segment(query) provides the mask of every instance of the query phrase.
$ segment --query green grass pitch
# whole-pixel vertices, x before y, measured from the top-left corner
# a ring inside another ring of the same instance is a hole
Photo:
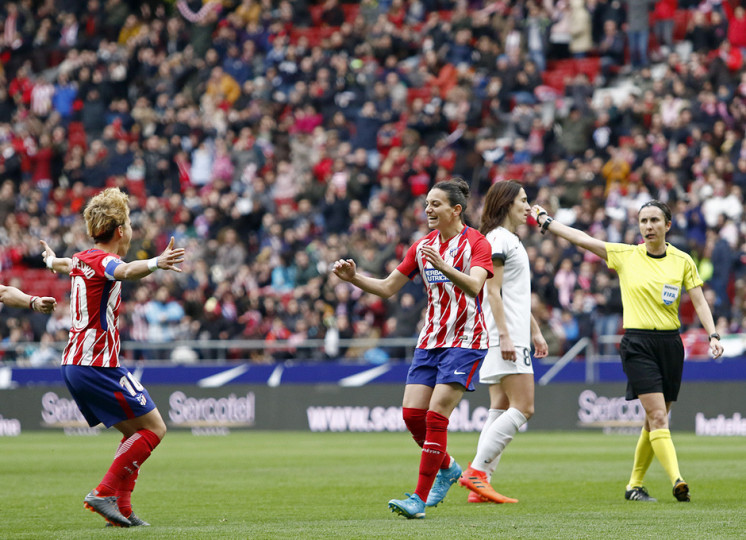
[[[645,482],[658,503],[633,503],[622,499],[637,436],[631,435],[604,435],[599,433],[529,432],[518,435],[505,454],[493,483],[500,492],[521,499],[517,505],[466,504],[467,491],[456,484],[442,504],[428,511],[425,520],[407,520],[388,511],[387,501],[414,490],[420,451],[406,433],[375,433],[235,432],[226,437],[198,437],[172,430],[143,468],[132,501],[137,514],[154,525],[148,528],[105,529],[103,519],[83,508],[82,499],[105,473],[119,439],[111,429],[96,437],[67,437],[58,433],[25,433],[16,438],[0,438],[0,538],[59,539],[106,538],[188,539],[425,538],[433,539],[604,538],[743,538],[746,533],[746,467],[744,438],[711,438],[673,432],[681,468],[692,489],[692,503],[675,502],[667,476],[655,460]],[[464,467],[473,455],[478,434],[450,433],[449,449]]]

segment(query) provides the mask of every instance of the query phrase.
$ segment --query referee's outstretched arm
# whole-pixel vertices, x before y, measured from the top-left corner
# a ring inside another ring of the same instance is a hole
[[[532,207],[532,212],[536,219],[543,233],[549,230],[555,235],[565,239],[572,243],[593,253],[607,261],[606,243],[598,239],[592,237],[586,233],[553,220],[541,206],[536,205]]]

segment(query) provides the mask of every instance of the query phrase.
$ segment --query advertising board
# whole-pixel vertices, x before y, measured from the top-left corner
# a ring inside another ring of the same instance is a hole
[[[209,388],[192,385],[151,385],[148,390],[160,409],[169,429],[186,429],[197,435],[227,435],[233,430],[307,430],[315,432],[373,432],[406,430],[401,415],[402,386],[390,384],[368,385],[352,388],[328,384],[278,386],[240,384]],[[638,431],[644,419],[644,413],[638,401],[627,402],[623,397],[624,384],[616,383],[589,385],[572,383],[538,387],[536,393],[536,412],[526,428],[530,430],[562,430],[599,429],[609,433]],[[97,435],[101,427],[89,428],[63,385],[42,387],[22,387],[0,391],[0,436],[18,435],[23,431],[54,429],[70,435]],[[671,429],[689,431],[705,436],[746,436],[746,393],[741,382],[727,383],[688,383],[683,387],[679,402],[672,408]],[[449,427],[451,431],[479,432],[487,415],[488,397],[485,387],[479,387],[476,392],[467,394],[451,415]]]

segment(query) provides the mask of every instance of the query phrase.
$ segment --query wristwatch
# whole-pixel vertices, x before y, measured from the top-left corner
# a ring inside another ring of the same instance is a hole
[[[543,223],[541,224],[540,229],[541,234],[543,235],[547,232],[549,225],[553,222],[553,218],[547,215]]]
[[[711,334],[710,333],[709,338],[711,339],[713,338],[719,340],[721,339],[721,337],[719,333],[716,332]]]

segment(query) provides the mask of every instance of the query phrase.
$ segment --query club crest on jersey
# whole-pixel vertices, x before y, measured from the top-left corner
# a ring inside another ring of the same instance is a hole
[[[427,282],[431,284],[449,282],[450,280],[440,271],[434,268],[425,268],[424,271]]]
[[[661,294],[661,297],[664,304],[668,306],[672,305],[677,299],[679,295],[680,288],[674,285],[664,284]]]

